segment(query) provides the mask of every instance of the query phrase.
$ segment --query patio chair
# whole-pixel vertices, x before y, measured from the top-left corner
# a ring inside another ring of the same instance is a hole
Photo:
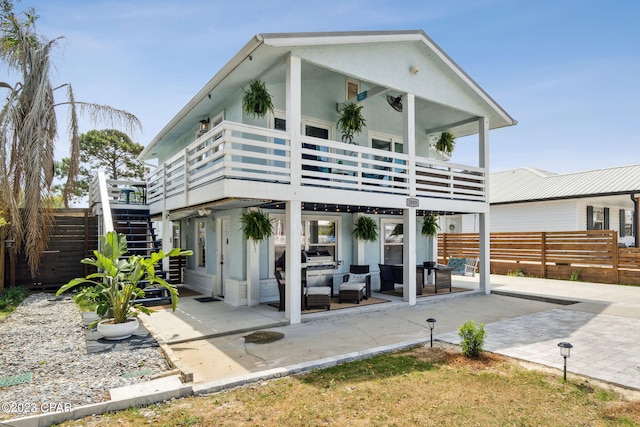
[[[285,280],[282,276],[282,272],[281,271],[277,271],[274,273],[275,275],[278,286],[279,296],[279,310],[277,311],[284,311],[285,309]]]
[[[457,275],[470,276],[475,277],[475,273],[477,269],[479,262],[479,258],[452,258],[454,257],[448,259],[447,267],[453,268],[451,274]]]
[[[371,295],[371,278],[369,270],[369,265],[350,265],[350,273],[343,276],[343,282],[339,288],[339,304],[344,300],[355,301],[358,305],[362,299],[368,299]]]

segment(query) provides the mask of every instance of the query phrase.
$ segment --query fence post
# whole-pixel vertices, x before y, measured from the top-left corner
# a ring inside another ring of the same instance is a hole
[[[442,237],[442,250],[443,260],[443,264],[446,264],[447,258],[447,239],[448,233],[443,233]]]
[[[541,266],[542,278],[546,278],[547,269],[546,266],[546,254],[547,250],[546,243],[546,232],[542,232],[541,235]]]
[[[611,247],[613,248],[612,253],[613,251],[612,258],[612,265],[614,276],[615,284],[619,284],[619,253],[617,231],[611,229],[611,240],[612,238]]]

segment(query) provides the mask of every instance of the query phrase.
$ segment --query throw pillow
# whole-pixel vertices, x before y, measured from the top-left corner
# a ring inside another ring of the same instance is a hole
[[[358,283],[365,283],[367,278],[368,274],[356,274],[350,273],[349,276],[349,282]]]

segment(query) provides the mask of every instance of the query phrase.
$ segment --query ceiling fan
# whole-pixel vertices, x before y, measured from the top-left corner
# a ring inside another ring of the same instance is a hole
[[[402,95],[400,95],[396,97],[390,96],[392,95],[387,95],[386,97],[387,101],[391,107],[395,110],[399,112],[403,112],[402,99]]]

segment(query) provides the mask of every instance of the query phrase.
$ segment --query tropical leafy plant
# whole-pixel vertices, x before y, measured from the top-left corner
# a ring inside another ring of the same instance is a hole
[[[339,119],[337,123],[339,129],[342,134],[342,138],[343,142],[347,142],[350,144],[354,144],[353,139],[354,135],[361,133],[366,125],[366,121],[363,116],[362,113],[363,106],[353,103],[347,103],[342,106]]]
[[[435,149],[442,152],[449,154],[453,152],[455,145],[455,136],[451,132],[445,131],[441,133],[441,134],[435,145]]]
[[[439,228],[438,221],[438,216],[432,213],[424,214],[421,231],[421,234],[425,236],[435,236]]]
[[[258,242],[268,238],[273,234],[273,225],[272,221],[266,213],[259,209],[255,210],[251,210],[243,213],[240,218],[242,226],[242,231],[245,239],[251,239]]]
[[[378,237],[378,226],[375,220],[370,217],[364,216],[360,216],[354,225],[354,229],[352,233],[356,239],[361,240],[375,242]]]
[[[98,272],[90,274],[84,278],[77,278],[73,279],[59,289],[55,295],[59,295],[70,289],[82,284],[91,284],[81,291],[73,298],[77,304],[91,302],[96,303],[96,312],[100,317],[104,317],[108,314],[113,317],[115,323],[124,323],[128,317],[137,315],[138,311],[149,315],[152,311],[134,300],[145,297],[145,288],[159,286],[165,288],[169,293],[174,312],[178,302],[178,292],[176,287],[165,280],[156,273],[156,266],[164,257],[192,255],[192,251],[176,248],[166,253],[162,250],[152,253],[147,257],[136,255],[125,257],[128,251],[126,236],[113,231],[100,238],[100,249],[93,252],[95,258],[84,258],[81,262],[97,268]],[[89,326],[94,327],[100,319]]]
[[[478,358],[483,351],[484,342],[486,335],[483,322],[477,325],[473,320],[469,320],[460,327],[458,334],[461,338],[461,352],[465,357]]]
[[[252,80],[249,85],[249,89],[243,93],[243,109],[251,116],[260,118],[265,116],[268,111],[273,112],[274,107],[272,98],[266,87],[265,83],[259,80]]]

